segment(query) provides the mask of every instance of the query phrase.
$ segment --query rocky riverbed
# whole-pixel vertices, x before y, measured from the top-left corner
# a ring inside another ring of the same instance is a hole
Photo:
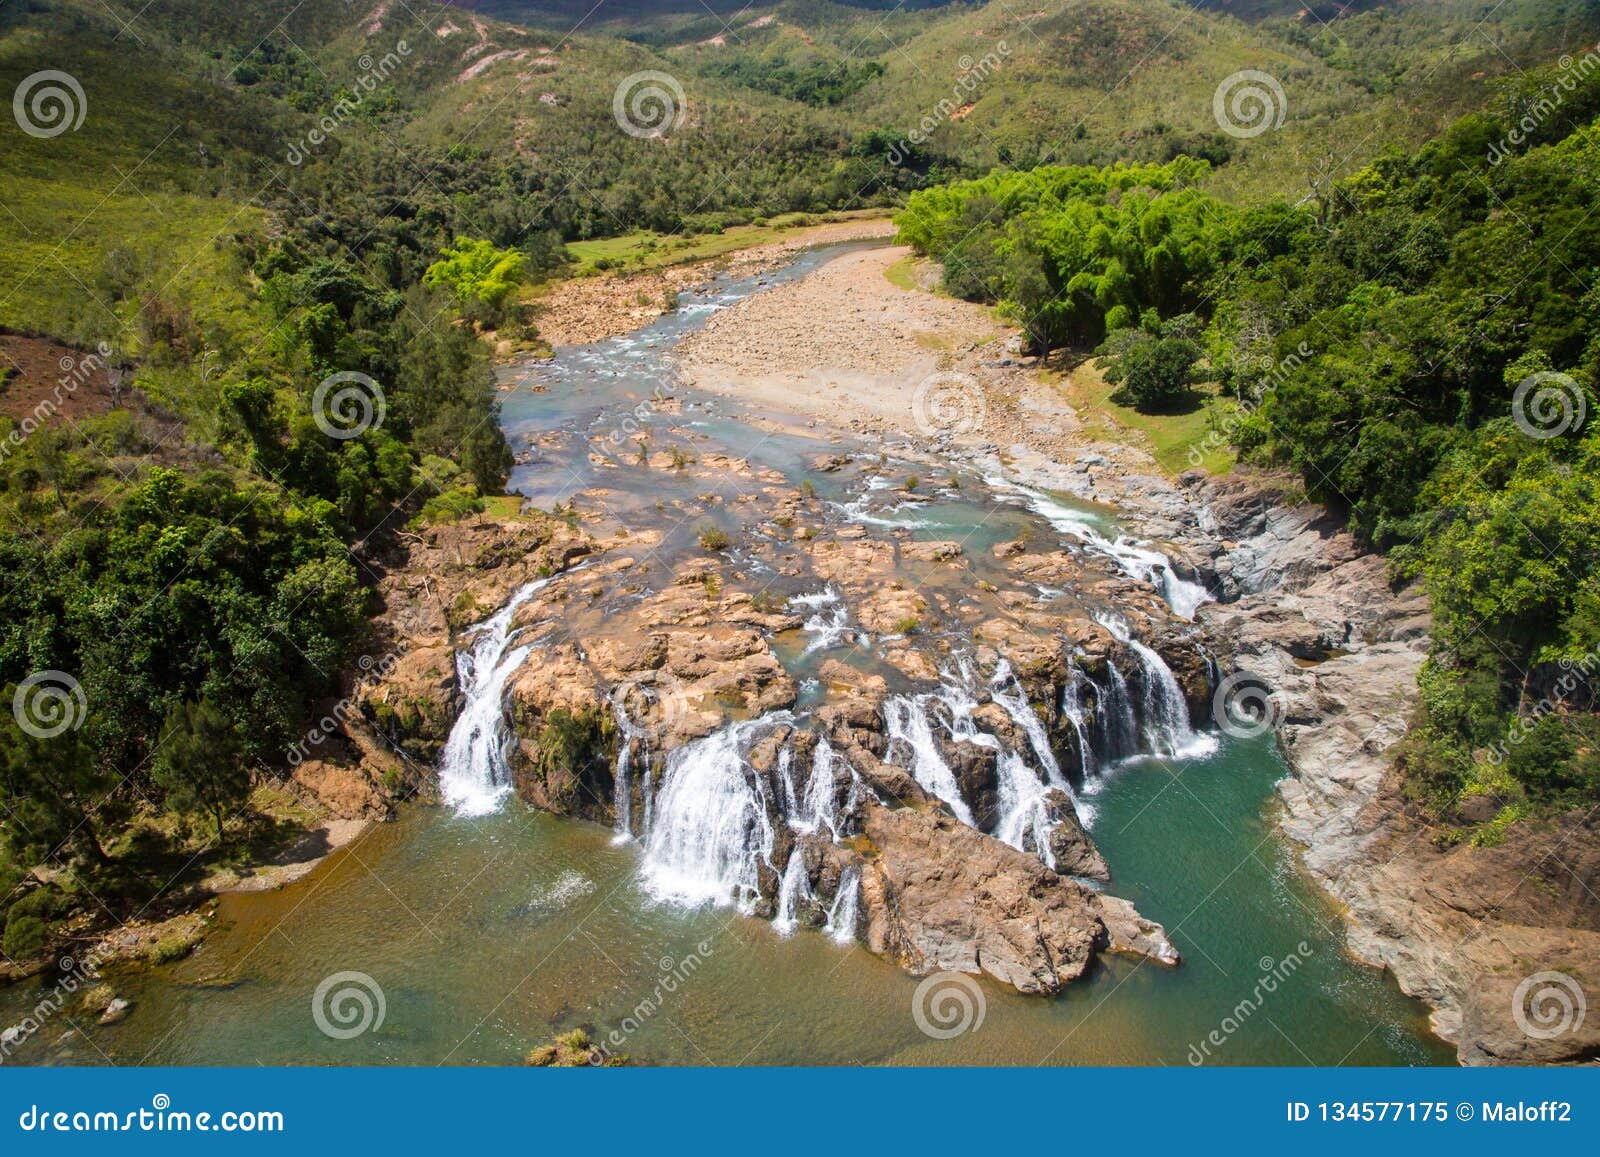
[[[1170,752],[1219,718],[1215,688],[1235,688],[1277,733],[1295,774],[1280,783],[1282,829],[1304,848],[1304,867],[1346,907],[1351,949],[1435,1007],[1434,1026],[1469,1062],[1572,1059],[1593,1053],[1592,1034],[1548,1046],[1518,1030],[1508,992],[1541,961],[1593,979],[1597,931],[1593,825],[1578,816],[1491,849],[1442,846],[1428,821],[1403,801],[1391,763],[1412,711],[1430,623],[1424,598],[1400,587],[1318,508],[1292,502],[1272,479],[1167,478],[1134,447],[1084,444],[1078,421],[980,310],[895,289],[881,275],[892,254],[870,251],[722,311],[683,351],[690,379],[735,396],[747,381],[755,402],[877,438],[893,457],[846,449],[811,461],[805,485],[747,456],[708,451],[671,388],[652,397],[659,424],[631,440],[544,429],[531,452],[584,476],[563,491],[565,519],[483,520],[427,532],[385,592],[404,638],[402,663],[368,700],[368,715],[420,765],[445,758],[471,673],[458,657],[482,642],[469,628],[531,586],[504,624],[526,654],[506,672],[512,731],[503,785],[541,807],[602,822],[638,842],[660,892],[689,902],[732,897],[750,913],[858,938],[913,971],[982,970],[1023,991],[1053,991],[1106,949],[1176,960],[1165,933],[1104,892],[1105,865],[1084,826],[1078,788],[1103,764],[1137,751]],[[964,534],[941,540],[914,529],[918,507],[971,500],[974,477],[994,501],[1030,510],[1058,533]],[[931,428],[918,386],[955,372],[970,421]],[[884,295],[904,341],[860,353],[864,320]],[[769,349],[759,343],[775,304],[806,325]],[[721,800],[709,827],[671,808],[692,793]],[[1134,539],[1093,520],[1096,507],[1115,508]],[[764,348],[760,375],[728,352]]]

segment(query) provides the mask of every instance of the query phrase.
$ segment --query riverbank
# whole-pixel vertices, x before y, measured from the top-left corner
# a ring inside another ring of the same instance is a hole
[[[699,388],[867,434],[939,449],[1016,480],[1117,507],[1131,524],[1198,568],[1223,603],[1201,608],[1197,618],[1208,647],[1226,672],[1245,671],[1269,693],[1282,747],[1294,773],[1280,784],[1280,829],[1302,847],[1304,868],[1345,907],[1352,953],[1392,972],[1403,989],[1434,1007],[1433,1026],[1469,1063],[1572,1060],[1595,1053],[1594,1026],[1549,1043],[1523,1033],[1511,990],[1541,962],[1600,983],[1600,903],[1585,882],[1600,877],[1600,845],[1592,817],[1573,815],[1514,827],[1498,849],[1455,844],[1406,799],[1392,764],[1417,702],[1416,677],[1426,656],[1430,620],[1420,591],[1392,587],[1382,558],[1366,553],[1319,508],[1294,501],[1291,488],[1271,479],[1210,479],[1197,471],[1171,480],[1146,453],[1089,439],[1079,415],[1016,352],[1016,339],[983,309],[896,285],[887,275],[905,251],[888,248],[841,257],[812,276],[729,309],[681,344],[683,376]]]
[[[895,234],[895,226],[887,217],[879,216],[796,228],[780,239],[761,242],[704,259],[636,272],[607,272],[558,281],[532,302],[541,340],[553,347],[591,343],[638,329],[672,309],[679,294],[721,273],[742,277],[753,276],[782,267],[803,250],[847,242],[887,239]]]

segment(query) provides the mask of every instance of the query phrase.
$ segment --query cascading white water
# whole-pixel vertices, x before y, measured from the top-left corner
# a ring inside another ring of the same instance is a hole
[[[616,762],[614,808],[615,813],[614,842],[621,843],[631,838],[631,791],[628,777],[634,740],[632,736],[625,733]]]
[[[831,588],[818,593],[796,596],[790,599],[790,603],[808,608],[812,612],[802,625],[802,630],[811,636],[803,654],[807,655],[832,648],[841,643],[849,632],[847,608],[840,594]]]
[[[1002,839],[1023,850],[1027,845],[1026,836],[1031,834],[1033,846],[1054,869],[1046,837],[1053,824],[1044,797],[1051,789],[1060,790],[1071,799],[1082,823],[1087,827],[1093,820],[1092,809],[1081,802],[1061,768],[1044,726],[1006,660],[1002,660],[991,681],[990,694],[1023,733],[1044,775],[1044,781],[1017,753],[1002,750],[1002,761],[1015,763],[1017,769],[1011,773],[1018,779],[1017,807],[1021,814],[1013,819],[1002,802],[1001,826],[1008,832],[1015,828],[1016,840],[1001,834]],[[1002,775],[1002,795],[1006,783]]]
[[[792,717],[783,712],[756,719],[734,723],[676,749],[668,756],[646,836],[643,870],[646,886],[655,898],[693,905],[735,903],[748,912],[759,897],[758,868],[763,863],[770,865],[774,840],[761,778],[745,759],[750,739],[777,721],[788,722]]]
[[[1056,530],[1070,535],[1114,561],[1128,575],[1156,587],[1175,615],[1191,620],[1198,607],[1215,599],[1203,585],[1183,579],[1176,573],[1169,556],[1124,536],[1109,538],[1097,529],[1089,515],[1075,510],[1034,489],[991,476],[984,480],[999,498],[1019,501],[1048,521]]]
[[[773,924],[776,931],[783,937],[793,933],[798,925],[797,912],[800,903],[813,901],[814,897],[804,863],[804,855],[797,845],[792,851],[781,880]]]
[[[962,822],[986,831],[1017,849],[1035,851],[1053,868],[1048,836],[1055,823],[1046,797],[1051,790],[1060,790],[1077,804],[1077,797],[1049,743],[1048,735],[1006,661],[1002,660],[987,688],[990,699],[1000,705],[1025,737],[1040,771],[1020,752],[979,726],[974,714],[979,705],[976,677],[964,656],[953,671],[944,671],[940,691],[892,697],[884,703],[884,712],[889,738],[903,742],[910,753],[912,774],[919,784],[949,805]],[[937,742],[934,727],[942,727],[953,742],[972,744],[993,751],[996,759],[996,814],[990,826],[977,823]],[[936,703],[945,709],[936,721],[932,708]],[[1082,816],[1093,815],[1085,808],[1079,809]]]
[[[439,764],[439,782],[442,801],[461,817],[485,816],[499,810],[512,789],[508,753],[511,740],[503,701],[506,683],[527,657],[530,646],[511,647],[515,635],[510,626],[516,610],[553,580],[546,578],[522,586],[500,610],[471,631],[473,646],[456,654],[458,681],[466,702],[448,738]]]
[[[811,769],[803,791],[794,793],[786,810],[789,826],[798,832],[812,833],[826,827],[836,843],[841,838],[842,816],[838,801],[835,767],[843,761],[825,737],[819,736],[813,754]],[[851,768],[852,782],[851,796],[844,811],[855,804],[855,781],[859,780]],[[783,767],[787,792],[793,792],[793,782],[789,767]],[[785,748],[784,757],[791,753]]]
[[[1105,749],[1112,760],[1140,753],[1140,741],[1138,720],[1126,680],[1114,659],[1108,657],[1106,661],[1108,683],[1097,706],[1097,719],[1106,742]]]
[[[849,944],[855,940],[859,906],[860,874],[859,868],[852,864],[842,872],[837,893],[828,914],[825,931],[837,944]]]
[[[1098,770],[1098,762],[1089,732],[1089,725],[1082,698],[1082,684],[1088,679],[1074,666],[1069,673],[1069,678],[1062,692],[1061,716],[1073,727],[1076,738],[1081,772],[1086,785],[1094,783]]]
[[[1195,731],[1191,722],[1186,698],[1174,674],[1159,653],[1133,636],[1127,622],[1114,615],[1096,615],[1096,620],[1139,657],[1142,669],[1141,692],[1143,750],[1148,754],[1166,758],[1190,758],[1210,753],[1216,749],[1218,740],[1212,735]],[[1113,663],[1109,665],[1115,681],[1121,678]]]
[[[883,709],[889,741],[903,743],[910,749],[912,766],[909,770],[919,785],[946,803],[963,823],[973,827],[978,827],[970,809],[962,797],[954,773],[942,756],[935,741],[927,707],[937,696],[932,693],[914,696],[895,696],[885,701]]]

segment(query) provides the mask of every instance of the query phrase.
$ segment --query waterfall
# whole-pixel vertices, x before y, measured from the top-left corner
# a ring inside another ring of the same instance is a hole
[[[1097,760],[1089,734],[1089,726],[1082,699],[1082,685],[1086,678],[1075,666],[1070,669],[1070,677],[1062,692],[1061,715],[1073,728],[1077,741],[1081,774],[1086,782],[1091,780],[1098,772]]]
[[[1077,805],[1077,795],[1061,768],[1044,727],[1007,662],[1002,659],[987,687],[988,696],[1005,711],[1027,741],[1026,745],[1041,773],[1024,754],[980,727],[975,716],[982,688],[964,657],[953,671],[943,672],[941,690],[914,696],[895,696],[885,702],[884,711],[889,738],[903,742],[911,754],[911,773],[920,785],[949,805],[961,821],[1021,850],[1037,852],[1048,865],[1051,860],[1048,836],[1054,825],[1046,796],[1053,790],[1061,790]],[[968,743],[993,751],[996,761],[996,814],[991,825],[977,823],[935,738],[934,726],[942,726],[953,742]],[[945,708],[949,722],[935,722],[931,708],[937,703]],[[1093,815],[1082,807],[1079,814]]]
[[[849,944],[855,940],[858,915],[860,882],[860,872],[857,866],[851,865],[842,872],[836,896],[828,914],[825,931],[838,944]]]
[[[500,610],[472,630],[473,646],[456,655],[458,682],[466,702],[448,738],[439,764],[439,784],[443,802],[462,817],[477,817],[497,812],[512,789],[508,752],[512,738],[507,727],[504,700],[505,684],[526,658],[531,646],[510,647],[515,635],[510,626],[516,610],[553,580],[546,578],[522,586]]]
[[[910,749],[912,760],[910,771],[919,785],[946,803],[963,823],[973,827],[979,826],[961,795],[954,773],[944,759],[935,742],[927,707],[937,696],[929,694],[915,696],[895,696],[885,701],[883,709],[889,740],[903,743]]]
[[[826,826],[836,843],[840,838],[843,820],[837,798],[837,786],[833,770],[841,759],[825,737],[819,736],[813,754],[811,770],[803,793],[793,794],[792,778],[786,763],[782,765],[785,773],[786,794],[792,794],[786,811],[790,828],[798,832],[813,833]],[[852,767],[852,791],[845,810],[850,811],[857,799],[856,784],[858,779]],[[783,754],[785,760],[790,759],[792,753],[786,748]]]
[[[803,853],[798,844],[792,850],[781,880],[777,902],[777,908],[773,923],[775,929],[782,936],[791,935],[798,925],[797,910],[800,902],[814,900],[805,866]]]
[[[668,756],[645,843],[644,879],[653,897],[691,905],[734,902],[748,911],[759,896],[758,870],[761,863],[770,864],[775,834],[768,819],[766,790],[760,775],[744,758],[751,738],[777,721],[787,722],[791,717],[784,711],[758,719],[729,724],[710,735],[677,748]]]
[[[1111,559],[1128,575],[1155,586],[1176,616],[1191,620],[1199,606],[1214,600],[1210,592],[1201,584],[1178,577],[1169,556],[1126,536],[1108,537],[1097,529],[1090,515],[1073,509],[1036,490],[991,476],[984,481],[1000,498],[1017,500],[1044,518],[1058,531],[1070,535],[1099,553]]]
[[[1143,753],[1165,758],[1189,758],[1213,752],[1218,744],[1214,736],[1196,732],[1192,726],[1186,697],[1170,668],[1155,650],[1133,636],[1125,620],[1111,615],[1096,615],[1096,620],[1139,657],[1142,671],[1140,692]],[[1123,683],[1114,663],[1108,662],[1114,685]],[[1122,698],[1126,700],[1126,688],[1124,683],[1120,688]]]
[[[628,777],[634,737],[625,733],[618,755],[615,774],[614,808],[615,814],[614,843],[626,842],[631,836],[631,798]]]
[[[1019,752],[1001,749],[1001,816],[995,835],[1023,851],[1036,849],[1050,868],[1055,867],[1048,843],[1048,834],[1054,824],[1044,798],[1051,789],[1063,791],[1073,803],[1083,825],[1092,823],[1092,810],[1082,804],[1060,766],[1045,729],[1006,660],[1001,660],[991,681],[990,695],[1025,735],[1036,760],[1044,772],[1044,780],[1023,760]]]

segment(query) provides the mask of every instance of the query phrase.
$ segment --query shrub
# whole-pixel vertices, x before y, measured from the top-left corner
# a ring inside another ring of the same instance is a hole
[[[3,943],[4,954],[13,959],[21,959],[33,956],[43,948],[46,938],[46,926],[43,920],[31,914],[11,917],[7,922]]]

